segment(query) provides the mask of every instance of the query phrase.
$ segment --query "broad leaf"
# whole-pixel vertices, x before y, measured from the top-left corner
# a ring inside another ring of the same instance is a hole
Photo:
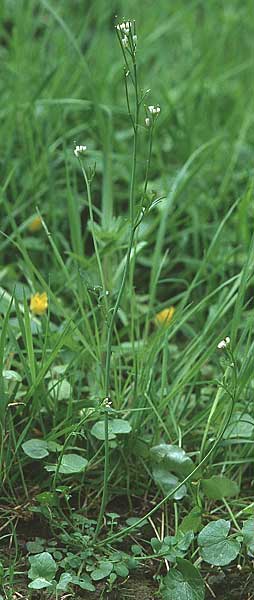
[[[152,470],[153,478],[155,482],[162,490],[165,495],[172,491],[176,486],[180,483],[179,480],[176,476],[169,472],[167,468],[163,466],[155,465]],[[185,485],[182,485],[179,489],[172,497],[176,500],[180,500],[186,495],[187,489]]]
[[[58,583],[56,587],[57,590],[63,591],[67,591],[69,583],[72,582],[72,576],[70,573],[66,572],[64,573],[62,573]]]
[[[38,554],[42,552],[43,552],[44,548],[43,545],[43,541],[40,539],[37,540],[29,542],[27,542],[26,546],[29,553],[34,554]]]
[[[72,389],[70,384],[67,379],[63,379],[59,381],[51,380],[49,381],[48,386],[50,396],[54,399],[63,400],[67,400],[71,397],[72,391]]]
[[[188,561],[184,559],[179,559],[177,562],[177,569],[170,569],[169,573],[163,578],[162,596],[163,600],[204,600],[205,594],[205,588],[203,580],[198,570]]]
[[[244,522],[242,529],[243,536],[243,540],[247,547],[248,554],[253,557],[254,555],[254,518],[251,518]]]
[[[185,534],[180,532],[175,536],[166,536],[162,541],[157,538],[151,538],[151,544],[153,549],[156,554],[160,554],[164,556],[170,562],[175,563],[177,558],[183,558],[193,540],[194,536],[193,532],[190,531]]]
[[[53,584],[49,581],[42,577],[39,577],[35,579],[30,583],[28,584],[28,588],[37,590],[51,587],[52,585]]]
[[[117,435],[130,433],[131,429],[131,425],[127,420],[121,419],[111,419],[108,424],[108,434],[110,440],[115,439]],[[104,421],[99,421],[92,426],[91,432],[93,436],[100,440],[105,440],[105,428]]]
[[[126,519],[126,524],[129,526],[140,528],[144,527],[148,522],[147,519],[144,519],[139,525],[140,518],[138,517],[128,517],[130,518]]]
[[[41,492],[41,493],[36,495],[35,497],[38,502],[43,505],[54,506],[57,504],[57,500],[56,495],[52,492],[48,492],[44,491],[46,492]]]
[[[252,434],[254,430],[254,419],[250,414],[246,413],[236,412],[232,417],[230,422],[223,435],[224,439],[239,438],[251,438]]]
[[[72,576],[72,583],[84,590],[92,592],[95,591],[95,587],[92,583],[90,578],[87,574],[86,576],[82,576],[80,577],[76,576]]]
[[[120,434],[126,434],[130,433],[131,429],[132,429],[130,424],[127,420],[121,419],[113,419],[112,422],[110,422],[112,426],[112,432],[117,435]]]
[[[151,448],[151,454],[154,461],[159,464],[163,463],[163,466],[166,466],[168,470],[183,478],[190,474],[194,467],[193,462],[183,449],[175,445],[165,444],[161,444]]]
[[[188,549],[194,538],[194,533],[191,531],[184,533],[182,531],[178,531],[177,535],[176,536],[176,546],[178,551],[182,552],[186,552]],[[167,538],[166,536],[165,541]]]
[[[240,542],[228,538],[228,534],[230,529],[230,522],[223,519],[218,520],[218,521],[210,523],[204,527],[198,536],[198,543],[200,547],[200,553],[202,558],[208,563],[217,566],[225,566],[234,560],[237,556],[240,550]]]
[[[129,569],[127,567],[124,563],[116,563],[114,567],[114,569],[117,575],[124,578],[128,577],[129,573]]]
[[[212,476],[211,478],[202,480],[202,488],[206,496],[211,499],[218,500],[223,499],[221,498],[231,497],[235,496],[239,494],[239,487],[237,483],[225,477],[221,476]]]
[[[55,561],[49,552],[42,552],[42,553],[29,557],[29,561],[31,565],[31,567],[28,573],[28,577],[34,580],[38,578],[43,578],[50,582],[54,577],[57,570],[57,566]]]
[[[102,579],[108,577],[113,569],[113,563],[112,563],[108,561],[102,561],[99,563],[99,567],[92,572],[91,575],[92,580],[97,581]]]
[[[55,452],[53,453],[60,452],[62,452],[61,451],[63,447],[62,445],[57,443],[58,442],[52,441],[48,441],[47,445],[48,447],[49,452]]]
[[[22,381],[22,378],[20,374],[15,371],[11,370],[3,370],[3,375],[4,379],[8,380],[12,380],[20,382]]]
[[[47,442],[37,439],[31,439],[26,442],[22,444],[22,448],[26,455],[34,459],[41,459],[46,457],[49,455]]]
[[[60,467],[58,472],[64,474],[70,474],[82,472],[86,468],[88,461],[84,458],[76,454],[69,453],[71,454],[66,454],[62,456]],[[55,472],[57,468],[57,465],[48,465],[44,468],[49,472]]]
[[[193,531],[195,533],[200,529],[202,512],[199,507],[194,507],[183,519],[178,529],[184,533],[185,533],[189,531]]]

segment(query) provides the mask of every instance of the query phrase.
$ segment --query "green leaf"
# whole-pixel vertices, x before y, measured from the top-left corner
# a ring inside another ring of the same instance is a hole
[[[105,441],[105,428],[104,421],[98,421],[98,422],[94,424],[91,430],[91,434],[99,440]],[[108,439],[111,440],[115,439],[116,437],[112,430],[112,427],[111,420],[108,425]]]
[[[139,524],[138,525],[140,518],[138,517],[128,517],[130,518],[126,519],[126,524],[129,526],[136,526],[137,528],[141,528],[147,524],[148,523],[147,519],[145,519]]]
[[[48,441],[48,444],[47,442],[49,452],[61,452],[63,446],[61,445],[56,442],[52,441]]]
[[[185,533],[189,531],[193,531],[195,533],[200,529],[202,512],[198,507],[194,507],[183,519],[178,529],[184,533]]]
[[[117,435],[120,434],[127,434],[131,432],[132,428],[130,424],[127,420],[121,419],[114,419],[110,422],[112,425],[112,429],[113,433]]]
[[[111,512],[107,512],[106,515],[108,517],[113,521],[117,520],[116,519],[120,518],[120,515],[117,513]]]
[[[94,585],[93,585],[89,576],[84,576],[80,577],[76,576],[73,576],[72,579],[72,583],[84,590],[92,592],[96,589]]]
[[[169,562],[175,563],[177,558],[182,558],[188,549],[193,540],[194,536],[193,531],[189,531],[186,533],[178,532],[177,536],[166,536],[162,541],[155,538],[151,538],[151,544],[153,549],[156,554],[160,554],[164,556]]]
[[[28,588],[34,589],[36,590],[51,587],[52,585],[52,583],[44,578],[43,577],[39,577],[35,579],[30,583],[28,584]]]
[[[61,381],[51,380],[49,381],[48,386],[50,396],[54,399],[63,400],[68,400],[71,396],[72,392],[72,388],[70,384],[66,379],[59,380]]]
[[[76,454],[69,453],[71,454],[66,454],[62,456],[60,467],[58,472],[64,474],[70,474],[82,472],[86,467],[88,463],[87,459],[86,459]],[[44,468],[49,472],[55,472],[57,468],[57,465],[48,465]]]
[[[131,550],[135,557],[136,556],[141,556],[143,554],[143,550],[141,546],[137,544],[133,544],[131,547]]]
[[[254,555],[254,518],[251,518],[244,522],[242,529],[243,539],[243,540],[247,547],[248,553],[249,555],[253,557]]]
[[[99,564],[99,568],[95,569],[91,574],[91,576],[92,580],[97,581],[102,579],[108,577],[111,572],[113,568],[113,563],[112,563],[108,561],[101,561]]]
[[[234,560],[237,556],[240,550],[240,542],[228,538],[228,534],[230,529],[230,522],[223,519],[218,520],[218,521],[210,523],[204,527],[198,536],[198,543],[200,547],[200,553],[202,558],[208,563],[217,566],[225,566]]]
[[[128,576],[129,574],[129,570],[125,564],[123,563],[117,563],[116,565],[115,563],[114,569],[117,575],[124,578]]]
[[[20,382],[22,381],[22,378],[20,374],[15,371],[11,370],[3,370],[3,375],[4,379],[9,380],[14,380]]]
[[[34,580],[38,578],[46,580],[50,582],[54,577],[57,570],[57,565],[50,553],[46,552],[42,552],[42,553],[29,557],[29,561],[31,565],[31,567],[28,573],[28,577]]]
[[[235,496],[239,494],[239,487],[236,482],[232,481],[224,476],[212,476],[211,478],[202,480],[202,488],[206,496],[211,499],[217,500],[221,500],[222,498],[231,497]]]
[[[22,448],[26,455],[34,459],[41,459],[46,457],[49,455],[47,442],[37,439],[31,439],[26,442],[22,444]]]
[[[57,590],[63,591],[67,591],[68,586],[71,581],[72,583],[72,576],[70,573],[66,572],[65,572],[63,573],[62,573],[58,583],[56,587]]]
[[[194,538],[194,534],[193,531],[189,531],[185,533],[181,532],[183,531],[178,531],[178,532],[176,536],[176,547],[177,551],[179,551],[186,552],[188,549]],[[165,541],[167,540],[167,537],[164,537]]]
[[[193,462],[183,449],[177,446],[168,444],[161,444],[151,448],[150,452],[154,461],[167,467],[168,471],[171,471],[177,475],[181,477],[185,477],[190,474],[194,467],[194,463]]]
[[[28,542],[26,545],[28,552],[32,554],[37,554],[43,552],[44,548],[42,543],[43,542],[39,540],[37,541]]]
[[[254,419],[250,414],[246,413],[236,412],[232,417],[230,422],[223,435],[223,439],[234,438],[251,438],[254,430]]]
[[[129,570],[134,570],[138,568],[140,566],[138,561],[133,557],[129,557],[127,558],[126,559],[126,565]]]
[[[204,600],[205,596],[205,586],[202,578],[198,570],[188,561],[184,559],[179,559],[177,562],[177,569],[171,569],[163,580],[162,595],[163,600]]]
[[[179,480],[176,476],[169,472],[167,468],[159,465],[155,465],[152,470],[153,478],[156,484],[162,489],[163,493],[167,494],[171,491],[179,484]],[[187,493],[187,489],[185,485],[182,485],[179,489],[173,496],[174,500],[179,500],[183,498]]]
[[[36,495],[35,497],[38,502],[43,505],[51,506],[55,506],[57,504],[57,500],[56,495],[52,492],[48,492],[44,491],[46,492],[41,492],[41,493]]]
[[[115,439],[117,435],[130,433],[131,429],[132,429],[130,424],[127,420],[121,419],[111,419],[108,424],[108,432],[110,440]],[[105,440],[105,428],[104,421],[99,421],[94,424],[91,430],[91,434],[95,437],[100,440]]]

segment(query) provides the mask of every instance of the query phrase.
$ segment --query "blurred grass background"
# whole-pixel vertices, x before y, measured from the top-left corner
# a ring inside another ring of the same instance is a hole
[[[176,175],[190,156],[204,144],[210,144],[195,161],[195,176],[165,211],[168,219],[166,247],[170,244],[172,263],[182,259],[185,252],[193,257],[187,267],[189,276],[195,272],[196,264],[214,233],[217,223],[236,197],[241,194],[253,173],[253,3],[235,0],[220,2],[178,1],[172,6],[167,2],[146,2],[145,7],[140,7],[134,2],[115,3],[78,1],[62,2],[5,0],[1,6],[1,152],[1,169],[5,196],[18,228],[39,208],[61,250],[66,251],[70,237],[67,209],[66,171],[81,214],[81,226],[85,237],[87,216],[81,178],[71,151],[75,141],[87,144],[90,158],[98,164],[94,190],[103,229],[110,228],[111,213],[122,214],[126,209],[131,147],[131,133],[126,113],[123,87],[122,62],[114,31],[114,15],[136,18],[138,28],[138,59],[142,88],[152,90],[148,101],[160,103],[162,110],[153,151],[151,187],[168,195]],[[248,212],[237,219],[232,242],[249,240]],[[40,267],[47,269],[49,257],[43,241],[28,239],[24,244],[40,254]],[[144,134],[139,147],[139,174],[141,179],[144,170],[146,138]],[[9,235],[13,230],[10,215],[6,214],[2,201],[2,229]],[[3,265],[12,251],[7,241],[1,238]],[[149,235],[148,257],[156,235],[156,219]],[[228,252],[231,260],[231,250],[223,247],[221,253]]]

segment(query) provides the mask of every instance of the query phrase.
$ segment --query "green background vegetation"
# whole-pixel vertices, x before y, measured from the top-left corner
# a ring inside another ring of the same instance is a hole
[[[90,430],[103,416],[99,409],[103,399],[106,313],[93,246],[86,191],[80,167],[72,152],[76,143],[87,145],[86,166],[96,164],[92,188],[96,235],[109,295],[109,306],[113,308],[123,271],[128,239],[128,200],[133,137],[127,113],[123,81],[123,60],[114,30],[115,16],[136,19],[138,34],[137,56],[140,87],[150,91],[147,104],[161,104],[161,113],[156,125],[149,181],[149,193],[165,198],[144,218],[138,233],[134,281],[135,295],[127,284],[114,333],[111,379],[113,417],[127,420],[132,430],[110,441],[109,501],[117,503],[122,496],[129,514],[142,515],[144,495],[162,499],[161,487],[155,488],[149,448],[164,442],[182,446],[194,462],[208,452],[228,411],[229,398],[225,389],[218,395],[218,383],[229,364],[216,349],[218,341],[229,334],[236,365],[234,388],[235,411],[238,430],[222,442],[209,459],[204,477],[225,474],[241,488],[240,496],[231,500],[231,508],[222,502],[218,515],[230,518],[248,505],[251,486],[250,465],[253,461],[253,262],[254,258],[253,215],[254,117],[253,107],[254,27],[254,3],[250,0],[182,0],[139,3],[72,0],[3,0],[0,7],[0,107],[1,227],[0,243],[1,387],[1,449],[3,517],[9,517],[16,504],[37,503],[36,495],[56,488],[60,474],[53,480],[43,466],[54,461],[34,462],[21,447],[31,437],[58,443],[89,461],[86,472],[62,481],[68,485],[73,505],[96,514],[103,486],[103,444]],[[136,197],[140,196],[146,165],[148,139],[143,113],[139,134]],[[29,298],[36,292],[47,292],[49,300],[48,314],[30,321]],[[170,327],[156,327],[153,320],[157,312],[172,305],[177,309]],[[196,491],[191,489],[183,502],[174,507],[180,521],[197,502]],[[39,209],[45,226],[33,234],[28,227]],[[206,513],[215,508],[200,494]]]

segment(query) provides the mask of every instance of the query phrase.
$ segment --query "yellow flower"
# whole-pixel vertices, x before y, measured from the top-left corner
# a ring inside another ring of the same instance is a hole
[[[169,325],[175,312],[175,310],[174,306],[171,306],[171,307],[163,309],[163,310],[156,314],[155,319],[156,324],[159,325]]]
[[[46,292],[41,293],[43,294],[37,293],[35,294],[31,297],[30,302],[30,308],[31,312],[35,315],[43,315],[46,311],[48,307],[48,300]]]
[[[33,233],[38,231],[41,229],[42,225],[42,221],[40,216],[38,214],[30,223],[28,226],[29,231]]]

